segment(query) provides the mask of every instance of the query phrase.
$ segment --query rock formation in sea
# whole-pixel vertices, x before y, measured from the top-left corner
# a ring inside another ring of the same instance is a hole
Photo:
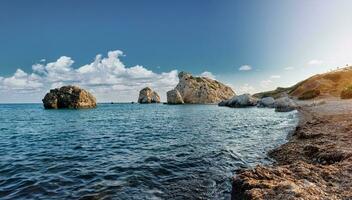
[[[184,102],[181,95],[177,89],[174,89],[167,92],[167,103],[170,104],[184,104]]]
[[[275,100],[275,105],[274,105],[276,113],[277,112],[288,112],[296,109],[297,105],[296,104],[293,100],[288,97],[283,97]]]
[[[139,94],[138,103],[144,103],[142,104],[151,103],[160,103],[160,97],[157,92],[153,91],[151,88],[147,87],[146,87],[142,89]]]
[[[249,94],[241,94],[243,95],[234,96],[230,99],[226,100],[223,101],[218,104],[219,106],[236,107],[234,108],[246,107],[253,106],[257,105],[258,99],[254,97]]]
[[[68,86],[64,86],[60,88],[53,89],[48,93],[47,93],[42,101],[45,109],[53,109],[68,108],[72,109],[87,108],[92,108],[96,107],[96,99],[92,94],[87,91],[76,86],[72,86],[70,85]]]
[[[272,97],[265,97],[261,99],[260,99],[257,104],[258,107],[263,107],[274,108],[275,106],[275,99]]]
[[[205,77],[197,77],[193,76],[189,73],[184,72],[180,72],[178,76],[179,78],[179,82],[175,89],[178,91],[184,103],[193,104],[206,104],[219,103],[219,102],[230,98],[235,95],[234,91],[229,87],[218,81]],[[170,97],[167,99],[171,102],[175,102],[175,99],[172,99],[172,96],[176,97],[178,95],[171,95],[171,94],[175,94],[175,90],[174,92],[170,93]]]

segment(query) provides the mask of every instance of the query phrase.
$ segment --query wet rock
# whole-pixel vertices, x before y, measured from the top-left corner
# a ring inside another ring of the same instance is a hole
[[[149,103],[160,103],[160,96],[154,91],[150,88],[148,87],[146,87],[142,89],[139,94],[138,103],[146,104]]]
[[[87,91],[76,86],[72,86],[71,85],[67,86],[64,86],[60,88],[53,89],[48,93],[47,93],[42,101],[45,109],[53,109],[68,108],[72,109],[87,108],[95,108],[97,104],[96,103],[96,99],[92,94]]]

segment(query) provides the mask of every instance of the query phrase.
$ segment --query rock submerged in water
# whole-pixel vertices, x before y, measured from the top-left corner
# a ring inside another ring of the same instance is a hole
[[[197,77],[193,76],[189,73],[184,72],[180,72],[178,76],[179,78],[179,82],[175,89],[177,90],[181,97],[183,102],[187,104],[207,104],[218,103],[221,101],[231,98],[235,94],[233,90],[229,87],[215,80],[205,77]],[[172,93],[170,93],[170,98],[168,98],[168,103],[175,104],[172,102],[180,102],[179,97],[175,91],[168,91]],[[176,97],[179,99],[172,99],[172,97]]]
[[[288,97],[283,97],[275,100],[275,105],[274,105],[276,113],[277,112],[287,112],[295,110],[297,107],[296,103],[291,99]]]
[[[170,104],[184,104],[184,102],[181,95],[177,89],[174,89],[167,92],[167,103]]]
[[[150,88],[148,87],[146,87],[142,89],[139,94],[138,103],[146,104],[149,103],[160,103],[160,96],[154,91]]]
[[[60,88],[53,89],[48,93],[47,93],[42,101],[45,109],[56,109],[67,108],[71,109],[88,108],[95,108],[97,104],[96,103],[96,99],[92,94],[87,91],[76,86],[72,86],[71,85],[67,86],[64,86]]]
[[[235,96],[230,99],[223,101],[218,104],[220,106],[225,106],[238,108],[243,107],[248,107],[257,105],[258,100],[259,99],[255,98],[249,94],[243,94],[241,95]]]

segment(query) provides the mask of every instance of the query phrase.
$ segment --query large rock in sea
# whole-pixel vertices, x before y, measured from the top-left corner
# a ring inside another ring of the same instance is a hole
[[[72,109],[87,108],[95,108],[97,104],[96,103],[96,99],[92,94],[87,91],[76,86],[72,86],[70,85],[68,86],[63,86],[63,87],[50,90],[50,92],[46,94],[43,100],[44,108],[47,109],[53,109],[68,108]]]
[[[231,98],[235,94],[233,90],[229,87],[215,80],[205,77],[197,77],[193,76],[189,73],[184,72],[180,72],[178,76],[179,78],[179,82],[175,89],[179,92],[182,99],[184,103],[191,104],[207,104],[218,103],[221,101]],[[169,99],[173,102],[174,100]]]
[[[167,92],[167,103],[170,104],[184,104],[184,102],[181,95],[177,89],[174,89]]]
[[[272,97],[265,97],[261,99],[258,102],[257,106],[259,107],[263,107],[274,108],[275,106],[275,99]]]
[[[233,96],[231,99],[225,100],[219,103],[218,105],[220,106],[237,107],[235,108],[246,107],[253,106],[257,105],[258,99],[254,97],[249,94],[241,94],[243,95]]]
[[[288,97],[281,97],[283,98],[276,99],[274,107],[275,107],[275,111],[278,112],[288,112],[296,109],[297,105],[296,104],[293,100]]]
[[[144,103],[142,104],[149,103],[160,103],[160,96],[154,91],[150,88],[148,87],[146,87],[142,89],[139,94],[138,103]]]

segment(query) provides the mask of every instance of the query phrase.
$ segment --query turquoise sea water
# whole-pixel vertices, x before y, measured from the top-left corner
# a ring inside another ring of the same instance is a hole
[[[273,109],[257,108],[235,109],[210,105],[178,105],[172,106],[160,104],[147,105],[133,104],[99,104],[96,109],[82,110],[44,110],[41,104],[1,104],[0,109],[0,199],[200,199],[230,199],[231,179],[237,169],[271,162],[266,156],[267,151],[285,142],[288,132],[294,128],[297,122],[296,112],[284,113],[276,113]]]

